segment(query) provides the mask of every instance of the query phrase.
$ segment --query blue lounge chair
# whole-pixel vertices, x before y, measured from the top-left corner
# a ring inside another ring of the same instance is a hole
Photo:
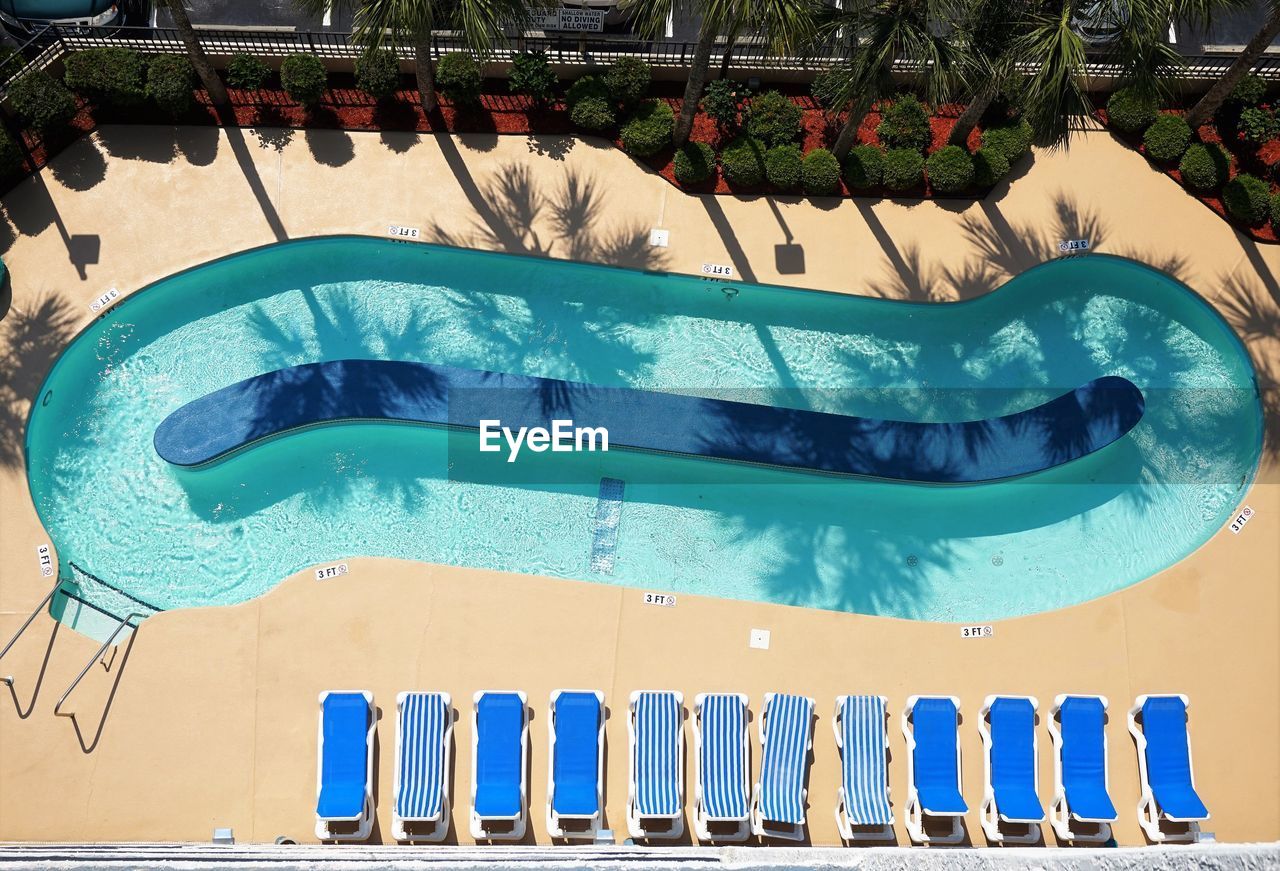
[[[479,691],[473,698],[473,712],[470,833],[477,840],[520,840],[525,834],[528,798],[527,740],[528,734],[527,697],[522,691]]]
[[[812,728],[814,716],[814,699],[790,694],[766,693],[759,727],[762,755],[760,777],[753,794],[752,830],[757,836],[796,840],[803,840],[806,820],[805,803],[807,794],[806,783],[809,754],[812,748]]]
[[[991,695],[986,698],[980,711],[978,728],[984,744],[984,796],[982,806],[982,827],[990,842],[1038,843],[1041,838],[1040,825],[1046,817],[1038,796],[1038,744],[1035,727],[1038,702],[1034,697]],[[1001,829],[1001,822],[1025,829],[1010,835]]]
[[[749,754],[747,735],[747,698],[744,694],[698,694],[695,700],[695,830],[702,841],[743,841],[750,835],[748,796]]]
[[[835,715],[832,721],[837,746],[841,754],[842,777],[836,814],[837,826],[842,838],[847,841],[892,839],[893,820],[887,774],[887,700],[882,696],[860,695],[843,695],[836,698]]]
[[[1050,819],[1058,838],[1065,842],[1100,843],[1110,840],[1112,823],[1119,817],[1109,796],[1108,753],[1105,725],[1108,700],[1103,696],[1062,694],[1057,696],[1049,717],[1048,727],[1055,747],[1055,788],[1050,810]]]
[[[908,793],[904,816],[904,823],[912,840],[918,843],[960,843],[964,836],[961,819],[968,809],[961,792],[960,751],[958,732],[959,701],[956,697],[938,696],[910,696],[902,715],[902,728],[907,745]],[[952,831],[942,836],[933,836],[925,831],[923,817],[927,816],[950,819]]]
[[[1210,814],[1195,790],[1187,722],[1188,698],[1184,695],[1140,695],[1129,713],[1128,725],[1137,745],[1142,793],[1137,808],[1140,823],[1152,841],[1199,840],[1199,822],[1210,819]],[[1162,820],[1187,824],[1186,833],[1168,834],[1161,827]]]
[[[671,691],[636,691],[630,695],[628,724],[630,769],[627,811],[628,832],[633,839],[668,839],[680,837],[684,832],[683,810],[684,780],[683,694]]]
[[[547,801],[547,831],[554,838],[594,838],[602,816],[603,803],[604,730],[605,714],[603,693],[598,691],[556,690],[550,696],[549,755]],[[565,820],[572,821],[572,828],[565,828]]]
[[[317,774],[316,837],[321,840],[363,840],[369,836],[373,823],[373,747],[375,724],[372,693],[365,691],[326,691],[319,695],[320,714],[318,731]]]
[[[397,840],[415,842],[438,842],[446,837],[449,827],[449,800],[446,783],[451,764],[451,737],[453,722],[451,699],[448,693],[402,692],[397,696],[397,725],[395,755],[395,783],[392,819],[392,834]],[[409,829],[413,826],[429,827],[429,831],[415,833]]]

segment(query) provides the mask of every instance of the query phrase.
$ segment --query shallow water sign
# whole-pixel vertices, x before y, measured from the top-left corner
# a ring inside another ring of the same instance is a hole
[[[46,543],[39,545],[36,549],[41,575],[44,577],[51,577],[54,573],[54,567],[50,545]]]
[[[961,627],[961,637],[966,639],[971,638],[988,638],[993,637],[994,632],[992,624],[984,625],[970,625]]]
[[[120,297],[120,293],[117,288],[112,287],[89,304],[89,308],[91,312],[96,313],[101,311],[115,301]]]
[[[334,578],[348,574],[349,570],[349,565],[345,563],[341,563],[316,569],[315,574],[316,580],[324,580]]]
[[[420,228],[393,224],[388,226],[388,236],[398,239],[419,239],[421,234]]]
[[[1239,534],[1252,517],[1254,513],[1250,506],[1245,505],[1238,514],[1234,516],[1228,525],[1231,531],[1235,534]]]

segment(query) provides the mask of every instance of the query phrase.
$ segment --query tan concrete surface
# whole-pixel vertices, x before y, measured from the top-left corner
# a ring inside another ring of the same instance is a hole
[[[452,692],[456,710],[453,821],[465,843],[470,755],[470,697],[477,688],[524,688],[532,703],[531,837],[544,844],[547,696],[556,687],[600,688],[608,701],[607,822],[622,832],[626,791],[626,697],[633,688],[746,691],[756,716],[769,689],[808,693],[819,700],[808,808],[812,841],[833,844],[837,759],[829,721],[837,692],[878,692],[890,697],[891,787],[899,816],[907,789],[899,711],[912,692],[960,695],[968,834],[978,844],[982,766],[976,714],[985,694],[1034,693],[1045,712],[1058,692],[1100,692],[1110,697],[1111,784],[1121,844],[1143,843],[1134,815],[1138,767],[1123,715],[1138,692],[1188,693],[1198,788],[1215,817],[1205,828],[1230,841],[1280,840],[1280,500],[1275,383],[1280,372],[1280,248],[1251,243],[1103,133],[1083,136],[1066,152],[1043,154],[985,202],[970,205],[690,197],[600,143],[560,139],[108,128],[62,153],[48,170],[5,196],[0,249],[15,278],[0,327],[0,639],[7,639],[46,590],[34,549],[47,539],[30,503],[21,448],[28,404],[56,354],[91,317],[87,303],[113,285],[126,293],[195,263],[281,238],[328,233],[384,234],[387,223],[416,224],[433,241],[696,273],[703,262],[730,263],[747,279],[898,298],[945,300],[978,295],[1055,252],[1059,239],[1090,237],[1096,250],[1123,254],[1168,269],[1216,305],[1250,348],[1267,403],[1269,440],[1260,477],[1246,499],[1257,515],[1240,536],[1223,530],[1188,560],[1127,590],[1072,608],[998,623],[993,639],[963,640],[954,626],[683,596],[674,609],[645,606],[637,589],[383,560],[352,559],[350,576],[319,583],[303,572],[262,598],[234,607],[165,613],[152,619],[102,667],[96,666],[68,704],[75,720],[51,716],[58,697],[97,645],[41,615],[0,666],[16,679],[11,701],[0,701],[0,840],[207,840],[214,826],[233,826],[239,840],[310,839],[315,786],[316,694],[326,688],[371,689],[379,709],[376,839],[389,839],[395,693],[410,688]],[[1040,794],[1048,802],[1052,773],[1048,736],[1041,725]],[[768,652],[747,648],[752,626],[772,630]],[[646,248],[649,227],[671,230],[669,249]]]

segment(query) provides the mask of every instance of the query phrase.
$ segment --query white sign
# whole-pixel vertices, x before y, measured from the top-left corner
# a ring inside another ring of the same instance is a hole
[[[1084,238],[1079,240],[1065,240],[1060,242],[1058,246],[1060,253],[1075,253],[1089,250],[1090,246],[1090,241]]]
[[[329,579],[345,575],[349,572],[348,564],[344,563],[328,566],[321,568],[315,570],[315,576],[317,580],[322,580]]]
[[[661,593],[645,592],[643,599],[645,604],[667,607],[675,607],[677,598],[673,595]]]
[[[561,8],[554,11],[536,13],[531,16],[533,27],[538,29],[583,32],[603,32],[604,14],[603,10]]]
[[[112,287],[105,293],[100,296],[89,304],[90,311],[95,313],[100,311],[120,297],[120,293],[117,288]]]
[[[1235,534],[1239,534],[1252,517],[1254,513],[1250,506],[1245,505],[1237,515],[1230,521],[1229,526],[1230,530]]]
[[[649,246],[667,248],[669,243],[669,231],[665,229],[652,228],[650,232],[649,239]]]
[[[993,625],[972,625],[961,627],[961,638],[989,638],[993,636]]]
[[[770,630],[753,628],[750,632],[749,643],[749,648],[766,650],[769,649],[771,633]]]
[[[43,577],[51,577],[54,573],[54,566],[50,546],[47,544],[41,544],[35,549],[38,557],[40,570]]]
[[[709,263],[702,263],[702,273],[705,275],[726,278],[732,278],[734,274],[733,266],[727,265]]]
[[[394,238],[401,238],[416,239],[420,237],[420,229],[416,227],[403,226],[394,224],[388,226],[388,235]]]

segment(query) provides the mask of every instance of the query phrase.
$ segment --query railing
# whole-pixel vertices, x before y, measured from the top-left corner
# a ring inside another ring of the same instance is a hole
[[[0,660],[5,656],[34,620],[38,614],[42,612],[57,593],[61,591],[62,578],[56,578],[51,589],[37,605],[21,626],[0,652]],[[0,683],[13,687],[13,675],[0,676]]]
[[[107,650],[126,627],[136,630],[138,627],[131,622],[135,618],[144,618],[150,615],[143,612],[132,612],[120,620],[114,631],[107,638],[64,692],[55,705],[53,712],[55,716],[75,716],[70,713],[63,713],[60,709],[97,660],[104,659]]]

